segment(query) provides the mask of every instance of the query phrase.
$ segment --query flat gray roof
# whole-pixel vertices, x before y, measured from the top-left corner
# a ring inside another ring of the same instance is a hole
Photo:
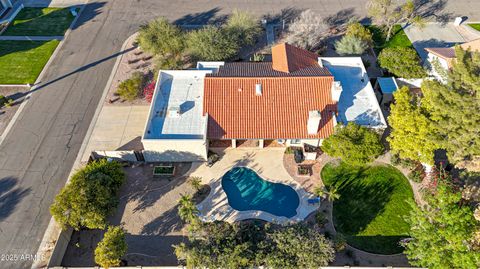
[[[320,59],[323,65],[328,68],[334,77],[334,81],[340,81],[342,86],[342,92],[338,104],[338,115],[337,120],[343,123],[354,122],[360,125],[377,128],[386,128],[387,125],[375,95],[367,73],[360,57],[322,57]]]
[[[153,97],[149,117],[145,131],[144,139],[199,139],[205,137],[207,119],[203,115],[203,110],[204,78],[206,73],[210,73],[210,70],[179,70],[177,71],[161,71],[157,81],[155,93]]]

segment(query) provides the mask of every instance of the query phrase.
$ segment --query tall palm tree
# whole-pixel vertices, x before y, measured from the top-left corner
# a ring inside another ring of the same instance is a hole
[[[192,199],[191,195],[182,195],[179,201],[179,206],[178,213],[181,219],[186,222],[190,222],[192,219],[196,218],[199,212]]]
[[[340,194],[338,192],[337,188],[333,186],[328,187],[330,188],[325,188],[324,192],[327,196],[327,200],[330,202],[332,202],[339,199],[340,198]]]

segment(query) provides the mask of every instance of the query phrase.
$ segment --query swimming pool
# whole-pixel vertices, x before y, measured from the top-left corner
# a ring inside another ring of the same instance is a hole
[[[231,207],[238,211],[257,210],[268,212],[276,216],[282,216],[290,218],[296,215],[296,211],[299,205],[299,197],[295,190],[291,187],[280,183],[274,183],[264,180],[255,172],[249,168],[241,167],[236,167],[227,172],[222,179],[222,186],[227,195],[228,201]]]

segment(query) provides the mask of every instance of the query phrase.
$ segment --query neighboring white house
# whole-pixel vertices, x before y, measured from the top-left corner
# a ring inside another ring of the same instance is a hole
[[[454,47],[440,47],[436,48],[424,48],[428,53],[427,58],[425,62],[425,66],[430,70],[432,76],[443,81],[447,70],[449,70],[452,66],[453,61],[456,59],[455,51]],[[480,38],[472,41],[464,43],[459,46],[465,50],[470,49],[468,50],[475,51],[480,51]]]
[[[382,130],[387,126],[360,57],[319,58],[316,54],[287,44],[280,44],[272,47],[272,62],[199,62],[196,69],[177,71],[160,70],[148,118],[142,139],[145,161],[203,161],[207,159],[209,147],[220,145],[234,148],[244,143],[262,148],[274,144],[278,146],[287,146],[294,145],[311,149],[319,146],[325,138],[333,134],[337,121],[345,123],[353,121],[358,124]]]

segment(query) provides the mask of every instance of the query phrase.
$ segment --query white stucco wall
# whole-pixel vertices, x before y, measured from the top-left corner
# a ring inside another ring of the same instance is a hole
[[[202,139],[144,139],[142,142],[145,150],[143,152],[146,162],[181,162],[204,161],[207,159],[207,153],[208,149],[206,141]]]

